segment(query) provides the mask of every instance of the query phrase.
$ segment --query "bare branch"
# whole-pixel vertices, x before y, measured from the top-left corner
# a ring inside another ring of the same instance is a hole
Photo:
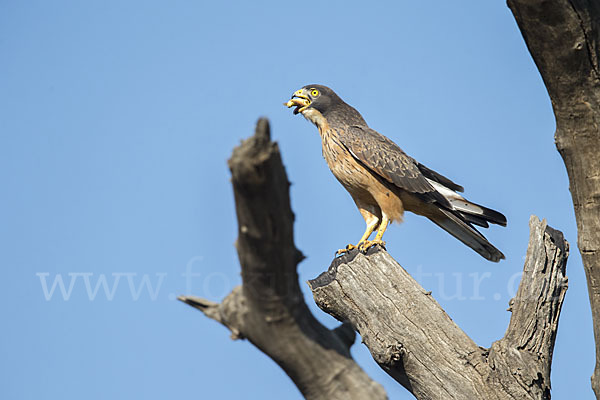
[[[530,239],[522,279],[516,296],[511,301],[510,308],[512,315],[507,331],[502,339],[492,344],[487,361],[492,368],[488,377],[489,381],[508,389],[514,398],[520,398],[523,389],[530,394],[531,398],[542,399],[550,399],[550,370],[553,351],[561,308],[568,287],[565,268],[569,252],[569,246],[562,233],[548,226],[544,219],[541,223],[537,217],[532,216],[530,220]]]
[[[349,350],[356,336],[347,323],[331,331],[318,322],[310,312],[304,300],[298,283],[297,264],[303,257],[293,244],[293,214],[290,207],[288,182],[277,144],[270,140],[269,126],[266,119],[260,119],[255,134],[235,149],[229,162],[238,218],[238,239],[236,245],[242,269],[243,285],[234,289],[220,304],[190,296],[181,296],[180,300],[200,310],[207,316],[223,324],[231,330],[233,338],[246,338],[281,366],[307,399],[387,399],[383,387],[370,379],[351,357]]]
[[[378,248],[373,249],[366,255],[354,252],[334,260],[328,271],[309,282],[316,302],[321,309],[342,321],[349,321],[361,335],[376,362],[389,374],[419,399],[504,399],[508,398],[531,399],[549,398],[549,376],[552,353],[559,315],[566,288],[564,273],[569,246],[561,234],[532,217],[529,248],[522,281],[513,305],[514,312],[506,336],[488,349],[479,348],[450,318],[428,292],[423,289],[388,253]]]

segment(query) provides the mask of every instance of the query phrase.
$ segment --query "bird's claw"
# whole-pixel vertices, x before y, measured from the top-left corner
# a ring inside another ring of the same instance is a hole
[[[336,252],[336,256],[345,254],[346,253],[351,251],[352,250],[357,248],[357,246],[350,244],[348,244],[345,249],[340,249]]]
[[[376,239],[371,241],[369,240],[364,241],[359,243],[357,247],[358,247],[359,251],[365,254],[367,253],[368,249],[372,247],[373,246],[378,245],[382,247],[384,249],[386,249],[386,243],[385,241]]]
[[[348,244],[345,249],[340,249],[336,252],[336,256],[339,256],[349,252],[352,250],[357,249],[362,253],[365,254],[367,253],[368,249],[376,245],[380,246],[386,250],[386,242],[382,240],[374,240],[370,241],[368,240],[364,240],[366,241],[360,242],[356,245]]]

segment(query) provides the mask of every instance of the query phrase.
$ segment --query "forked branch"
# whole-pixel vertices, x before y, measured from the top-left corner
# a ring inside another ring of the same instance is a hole
[[[479,347],[457,326],[428,292],[424,289],[385,251],[375,247],[366,256],[355,251],[333,261],[328,271],[309,282],[316,302],[319,307],[339,320],[350,322],[357,330],[377,363],[389,374],[419,399],[549,399],[551,359],[561,307],[567,287],[565,270],[568,253],[568,244],[561,233],[547,226],[546,222],[532,216],[530,223],[530,240],[522,278],[517,295],[511,302],[512,316],[506,335],[487,349]]]

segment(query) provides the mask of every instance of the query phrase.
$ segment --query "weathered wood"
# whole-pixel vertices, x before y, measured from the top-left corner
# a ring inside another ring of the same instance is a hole
[[[489,349],[480,348],[456,325],[433,298],[431,293],[426,291],[386,252],[379,248],[373,248],[366,255],[353,251],[333,261],[327,272],[309,282],[316,302],[319,307],[339,320],[350,322],[360,334],[376,362],[389,374],[419,399],[549,399],[550,369],[555,336],[562,303],[567,288],[565,274],[568,246],[561,234],[533,216],[530,221],[531,232],[523,276],[518,292],[511,306],[513,313],[506,335]]]
[[[596,397],[600,399],[600,127],[600,2],[596,0],[509,0],[508,4],[522,33],[529,50],[541,74],[551,99],[556,120],[555,142],[565,164],[569,178],[578,231],[578,246],[582,257],[587,279],[589,296],[593,315],[596,346],[596,367],[591,381]]]
[[[489,383],[507,389],[513,398],[521,398],[524,389],[532,399],[550,399],[550,376],[552,357],[561,308],[568,286],[568,281],[565,274],[567,258],[569,254],[569,246],[562,233],[548,226],[545,220],[541,222],[533,215],[530,220],[530,239],[521,282],[515,298],[511,300],[509,310],[513,312],[508,328],[503,338],[493,343],[489,351],[487,362],[490,367],[486,379]]]
[[[306,399],[387,399],[385,391],[379,384],[371,380],[352,358],[349,350],[355,339],[354,330],[346,323],[330,331],[314,318],[303,299],[298,283],[297,264],[303,257],[293,244],[293,216],[289,199],[289,184],[277,144],[271,141],[268,120],[260,119],[255,134],[235,149],[229,162],[236,205],[239,235],[236,245],[242,269],[243,285],[234,289],[220,304],[191,296],[181,296],[179,299],[198,309],[208,316],[229,328],[234,339],[241,338],[247,339],[277,363],[288,374]]]

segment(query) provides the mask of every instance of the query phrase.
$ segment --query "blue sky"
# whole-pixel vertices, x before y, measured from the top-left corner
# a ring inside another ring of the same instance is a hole
[[[508,228],[494,227],[485,233],[508,257],[499,264],[489,263],[425,219],[408,214],[402,226],[391,226],[385,236],[389,252],[436,298],[454,320],[482,347],[503,336],[510,316],[505,309],[516,288],[527,244],[529,215],[536,214],[564,232],[572,247],[568,268],[569,283],[554,354],[552,381],[553,398],[593,398],[589,383],[594,363],[592,325],[566,172],[553,143],[554,119],[545,89],[506,3],[471,0],[458,3],[391,1],[367,5],[356,1],[292,2],[105,1],[0,2],[0,180],[3,186],[0,231],[0,262],[7,275],[2,281],[0,316],[4,322],[0,344],[0,396],[9,399],[201,398],[301,399],[296,387],[272,361],[246,342],[230,340],[226,329],[173,299],[177,294],[192,294],[218,301],[240,282],[239,266],[233,245],[237,229],[226,161],[235,145],[251,134],[258,116],[268,117],[289,175],[297,245],[308,258],[299,265],[300,280],[312,279],[328,266],[335,250],[359,238],[365,226],[351,199],[326,168],[316,128],[281,105],[298,88],[309,83],[325,83],[361,112],[370,126],[396,141],[408,154],[466,187],[466,197],[501,211],[508,217]],[[413,398],[377,367],[360,341],[353,348],[354,357],[373,378],[383,384],[393,400]],[[332,327],[338,323],[317,309],[303,284],[309,306],[322,323]],[[65,285],[65,294],[55,285],[60,277]]]

